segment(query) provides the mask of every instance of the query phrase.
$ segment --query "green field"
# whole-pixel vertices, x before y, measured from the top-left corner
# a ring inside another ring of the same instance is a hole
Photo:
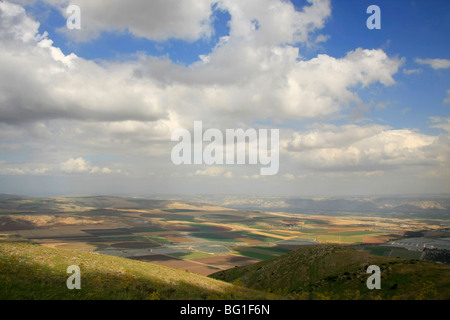
[[[210,254],[205,253],[196,251],[192,252],[186,253],[174,253],[169,255],[172,256],[176,258],[192,260],[196,259],[205,258],[209,258],[213,256]]]
[[[225,233],[218,234],[220,233],[216,233],[198,232],[200,233],[194,232],[196,233],[191,233],[192,236],[210,241],[224,242],[228,242],[233,243],[238,241],[234,239],[234,235],[232,234]]]
[[[362,243],[364,242],[364,238],[369,237],[374,237],[379,235],[383,235],[380,233],[376,233],[368,231],[354,231],[352,232],[340,232],[336,233],[320,234],[318,237],[319,241],[324,242],[330,242],[353,243]]]
[[[160,236],[155,235],[147,236],[149,235],[145,236],[145,237],[153,241],[154,242],[161,244],[168,244],[172,242],[167,239],[167,238]]]
[[[261,260],[266,260],[274,258],[279,256],[285,253],[289,252],[289,250],[280,248],[272,247],[245,246],[240,246],[238,247],[232,247],[232,249],[238,253],[240,255]]]
[[[315,234],[327,231],[327,229],[323,228],[304,228],[300,230],[302,231],[300,232],[305,233],[315,233]]]
[[[191,235],[196,237],[211,241],[226,242],[240,242],[240,240],[237,240],[238,238],[258,241],[263,243],[266,242],[274,242],[279,241],[282,239],[262,235],[258,234],[254,234],[249,232],[239,231],[233,231],[231,232],[192,232]]]

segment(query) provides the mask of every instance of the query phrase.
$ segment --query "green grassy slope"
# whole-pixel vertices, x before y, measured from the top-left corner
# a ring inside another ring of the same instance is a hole
[[[209,277],[230,282],[238,282],[249,288],[271,291],[289,298],[312,299],[444,299],[450,299],[450,267],[430,262],[392,258],[371,255],[348,248],[335,245],[320,245],[306,247],[276,258],[251,265],[219,272]],[[370,275],[366,272],[368,265],[378,265],[381,270],[381,290],[371,290],[367,288],[366,282]]]
[[[150,299],[173,300],[185,299],[190,300],[217,299],[271,299],[272,295],[240,287],[184,271],[151,264],[127,259],[88,253],[57,249],[53,249],[31,244],[0,242],[0,300],[79,300],[90,299],[123,300],[145,300]],[[70,274],[65,273],[70,265],[78,265],[81,270],[81,290],[67,290],[66,282]]]
[[[450,267],[430,262],[398,259],[371,255],[348,248],[335,245],[309,246],[273,259],[244,267],[238,267],[212,275],[213,279],[179,270],[127,259],[59,249],[53,249],[31,244],[0,242],[0,300],[11,299],[30,299],[47,300],[84,299],[135,300],[159,299],[163,300],[245,299],[356,299],[450,299]],[[381,290],[368,290],[366,284],[368,277],[366,270],[369,265],[378,265],[381,269]],[[81,268],[81,290],[67,290],[66,281],[70,275],[66,273],[67,267],[75,264]]]

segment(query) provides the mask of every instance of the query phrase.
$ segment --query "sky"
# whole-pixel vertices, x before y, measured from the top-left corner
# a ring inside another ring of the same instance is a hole
[[[0,193],[40,196],[103,195],[146,196],[160,194],[223,194],[295,196],[340,196],[450,193],[450,2],[446,0],[425,1],[391,0],[155,0],[149,1],[89,0],[2,0],[0,6]],[[172,141],[173,133],[182,128],[193,134],[195,121],[201,122],[205,130],[279,130],[279,169],[276,175],[261,175],[261,164],[175,164],[170,156],[178,141]],[[370,4],[379,6],[381,29],[369,29],[366,24],[374,12],[366,13]],[[67,10],[71,4],[81,9],[78,21]],[[67,21],[80,23],[80,28],[68,28]]]

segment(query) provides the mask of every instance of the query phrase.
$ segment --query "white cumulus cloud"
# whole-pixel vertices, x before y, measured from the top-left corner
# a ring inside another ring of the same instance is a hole
[[[391,170],[401,166],[438,164],[444,161],[449,162],[446,144],[440,144],[438,137],[425,135],[408,129],[398,130],[387,127],[374,125],[363,126],[349,125],[340,127],[332,125],[328,125],[309,132],[297,132],[293,134],[292,138],[285,143],[285,148],[296,160],[300,164],[306,167],[331,170],[356,171],[365,170],[369,172],[383,170]]]
[[[73,174],[82,174],[86,173],[95,174],[109,174],[113,172],[112,170],[106,167],[102,168],[101,168],[94,166],[89,162],[82,158],[72,158],[61,164],[61,170],[66,173]]]
[[[423,65],[428,65],[434,69],[436,70],[441,69],[446,69],[450,68],[450,60],[448,59],[422,59],[418,58],[417,57],[416,62]]]

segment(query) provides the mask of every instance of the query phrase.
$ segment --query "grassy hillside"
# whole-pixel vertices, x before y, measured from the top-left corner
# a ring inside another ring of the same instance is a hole
[[[29,244],[0,242],[0,300],[12,299],[27,300],[73,300],[84,299],[131,300],[144,300],[151,299],[172,300],[187,299],[192,300],[215,299],[270,299],[274,295],[258,292],[194,274],[184,271],[132,260],[95,254],[48,248]],[[67,279],[71,275],[66,273],[67,267],[75,264],[81,268],[81,290],[68,290],[66,284]]]
[[[430,262],[392,258],[371,255],[348,248],[335,245],[320,245],[305,247],[274,259],[243,267],[239,267],[225,271],[219,272],[209,277],[230,282],[242,283],[246,287],[274,292],[290,298],[313,299],[450,299],[450,267]],[[370,291],[367,287],[366,282],[370,275],[366,272],[368,265],[378,265],[381,270],[381,290]]]
[[[219,299],[231,300],[260,299],[428,299],[450,299],[450,267],[430,262],[390,258],[375,256],[337,245],[327,245],[309,246],[273,259],[244,267],[239,267],[217,273],[209,278],[184,271],[137,261],[122,258],[51,248],[23,243],[14,243],[0,242],[0,300],[11,299],[65,300],[70,299],[146,300],[150,299],[173,300],[185,299],[192,300]],[[367,290],[366,281],[369,276],[366,272],[367,267],[373,264],[381,267],[381,290]],[[81,268],[81,290],[67,290],[66,281],[70,275],[66,273],[67,267],[75,264]]]

